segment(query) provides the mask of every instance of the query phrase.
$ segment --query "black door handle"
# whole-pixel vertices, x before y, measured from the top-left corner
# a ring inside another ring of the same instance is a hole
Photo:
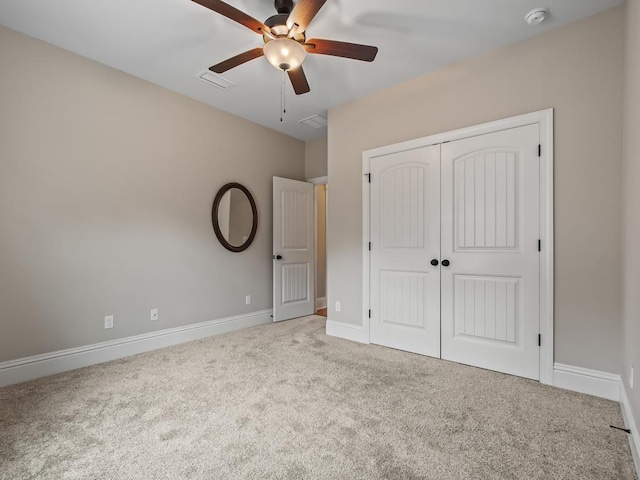
[[[448,267],[450,265],[450,261],[446,259],[444,260],[442,260],[442,264],[444,267]]]
[[[275,255],[273,258],[277,260],[281,260],[284,258],[280,255]]]
[[[431,262],[430,262],[432,266],[438,266],[439,262],[437,259],[432,259]]]

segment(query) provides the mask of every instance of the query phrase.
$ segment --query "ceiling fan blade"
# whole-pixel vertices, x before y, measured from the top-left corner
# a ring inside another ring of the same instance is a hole
[[[297,32],[301,33],[305,31],[307,27],[327,0],[300,0],[294,7],[287,20],[287,26],[290,30],[294,25],[298,25]]]
[[[242,53],[226,60],[220,63],[209,68],[209,70],[219,74],[223,73],[233,68],[259,57],[263,55],[263,47],[258,47],[251,50]]]
[[[244,26],[259,34],[270,33],[270,28],[265,25],[261,22],[232,6],[220,0],[191,0],[197,3]]]
[[[378,52],[378,48],[374,46],[370,46],[330,40],[316,39],[309,39],[304,46],[308,53],[316,54],[329,55],[347,58],[364,61],[371,62],[375,59]]]
[[[296,94],[297,95],[308,93],[310,89],[307,79],[302,66],[301,66],[294,70],[288,70],[287,72],[293,87]]]

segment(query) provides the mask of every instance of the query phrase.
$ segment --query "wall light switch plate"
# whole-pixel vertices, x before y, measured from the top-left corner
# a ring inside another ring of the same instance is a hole
[[[250,305],[251,303],[251,296],[249,295],[247,295],[245,301],[246,301],[246,305]]]
[[[335,303],[335,310],[336,312],[340,312],[341,310],[341,303],[337,301]]]
[[[113,328],[114,324],[114,319],[113,315],[109,315],[111,316],[105,316],[104,319],[104,327],[105,329],[109,329]]]
[[[155,308],[150,310],[150,319],[151,321],[155,321],[159,319],[159,312],[157,308]]]

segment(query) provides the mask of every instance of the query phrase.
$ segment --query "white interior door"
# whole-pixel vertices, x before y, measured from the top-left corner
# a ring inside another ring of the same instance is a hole
[[[313,206],[314,202],[313,191],[314,186],[310,183],[277,177],[273,177],[273,297],[274,321],[280,321],[312,314],[315,312],[314,305],[315,280],[314,265],[314,217]]]
[[[400,152],[371,159],[370,166],[371,177],[370,194],[370,237],[371,241],[370,264],[370,303],[371,307],[370,339],[372,343],[432,356],[440,357],[440,274],[438,265],[431,265],[439,259],[440,247],[440,146],[429,146],[424,148]]]
[[[539,128],[536,124],[442,144],[442,251],[441,255],[442,335],[442,358],[453,361],[539,380],[539,254],[538,250],[540,177],[538,152]]]

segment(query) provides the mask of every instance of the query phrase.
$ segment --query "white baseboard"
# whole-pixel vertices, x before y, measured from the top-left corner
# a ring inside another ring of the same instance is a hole
[[[320,309],[328,307],[327,306],[327,299],[326,297],[316,298],[316,311]]]
[[[619,401],[620,397],[620,390],[619,386],[621,381],[620,375],[616,374],[556,363],[554,364],[553,385],[557,387],[592,395],[615,401]]]
[[[620,381],[620,401],[622,413],[626,428],[630,429],[632,433],[628,435],[633,458],[637,474],[640,476],[640,433],[633,414],[631,405],[626,390],[624,383]]]
[[[362,326],[358,326],[341,322],[331,320],[327,320],[326,325],[326,334],[330,336],[341,338],[348,340],[367,344],[369,343],[368,332],[364,330]]]
[[[264,324],[271,323],[272,310],[265,310],[247,314],[224,318],[115,340],[81,347],[64,350],[8,361],[0,363],[0,387],[9,385],[129,356],[236,330]]]

